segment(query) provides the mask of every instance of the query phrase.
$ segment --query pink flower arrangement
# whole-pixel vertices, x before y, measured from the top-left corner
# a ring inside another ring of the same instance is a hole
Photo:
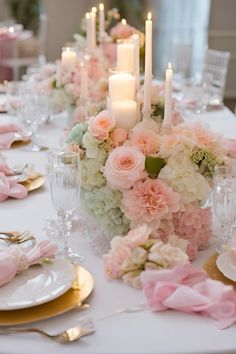
[[[111,251],[103,257],[106,277],[108,280],[121,278],[126,282],[136,287],[141,287],[140,276],[143,271],[147,269],[159,269],[173,267],[178,264],[183,264],[188,263],[188,258],[184,250],[179,247],[174,246],[170,244],[163,244],[163,242],[158,240],[152,239],[151,230],[147,225],[143,224],[142,226],[132,230],[124,237],[116,236],[111,242]]]
[[[96,138],[102,141],[106,140],[108,138],[110,131],[114,128],[115,124],[115,120],[113,116],[106,110],[103,111],[94,117],[90,117],[88,131]]]
[[[125,190],[130,188],[135,182],[142,178],[146,177],[145,168],[145,156],[140,152],[134,148],[130,147],[121,146],[114,149],[109,155],[104,168],[104,176],[106,177],[107,181],[112,188]]]
[[[175,234],[189,241],[189,245],[187,251],[190,259],[192,260],[196,258],[198,251],[207,247],[210,237],[212,237],[211,220],[211,209],[209,208],[202,209],[194,203],[186,205],[186,211],[183,212],[179,211],[173,214],[173,220],[174,230]]]
[[[148,178],[144,181],[138,181],[134,184],[132,189],[127,191],[123,191],[123,198],[122,202],[123,206],[123,211],[125,215],[128,219],[138,224],[141,220],[146,223],[152,225],[156,228],[160,220],[164,218],[168,214],[178,211],[180,206],[179,203],[180,198],[179,194],[174,192],[165,182],[158,179],[154,179]]]
[[[111,133],[111,138],[113,142],[114,147],[116,147],[121,144],[125,142],[128,136],[128,134],[126,130],[122,128],[118,128],[114,129]]]
[[[138,129],[131,131],[129,135],[129,139],[126,143],[126,145],[130,145],[137,148],[139,150],[145,155],[148,155],[157,153],[159,149],[160,143],[160,139],[158,134],[152,130],[151,129],[143,130],[136,130]]]

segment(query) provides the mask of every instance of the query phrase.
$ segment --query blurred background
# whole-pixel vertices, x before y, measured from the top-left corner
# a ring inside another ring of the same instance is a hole
[[[225,52],[230,52],[230,56],[224,96],[224,102],[231,110],[235,110],[236,98],[236,23],[235,19],[236,9],[236,0],[128,0],[105,0],[103,2],[106,10],[116,7],[120,9],[121,17],[126,19],[128,23],[144,31],[144,23],[148,11],[152,12],[154,30],[153,35],[153,55],[154,65],[153,70],[156,78],[163,79],[166,66],[168,61],[172,62],[176,74],[186,78],[191,77],[196,79],[200,78],[203,69],[204,57],[207,48]],[[17,54],[17,59],[21,61],[23,66],[31,65],[37,60],[42,63],[46,61],[52,62],[60,57],[62,47],[65,43],[73,41],[73,34],[81,30],[81,22],[86,12],[90,10],[92,6],[97,6],[101,1],[89,0],[0,0],[0,26],[13,26],[15,32],[24,29]],[[12,74],[12,68],[0,72],[2,80]],[[23,28],[14,27],[14,24],[20,24]],[[4,48],[0,42],[0,50]]]

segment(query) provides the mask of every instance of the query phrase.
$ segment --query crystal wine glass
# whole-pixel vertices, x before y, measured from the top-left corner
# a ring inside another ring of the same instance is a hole
[[[81,179],[80,162],[80,157],[78,153],[64,152],[59,152],[56,160],[54,160],[49,176],[50,182],[50,193],[53,206],[57,212],[58,226],[58,232],[59,238],[63,243],[63,251],[66,258],[81,262],[84,258],[82,256],[73,252],[69,245],[69,240],[72,223],[72,215],[74,211],[78,206],[80,198]]]
[[[217,252],[222,254],[225,250],[225,245],[230,239],[232,231],[232,226],[234,222],[236,215],[236,180],[233,176],[225,175],[225,179],[222,174],[221,177],[214,180],[213,199],[213,205],[215,213],[218,219],[223,227],[223,235],[220,235],[219,240],[217,247]]]

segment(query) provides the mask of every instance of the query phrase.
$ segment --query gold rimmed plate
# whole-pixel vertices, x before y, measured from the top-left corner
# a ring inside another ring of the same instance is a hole
[[[29,192],[35,190],[39,188],[43,185],[45,181],[45,177],[43,175],[39,174],[33,178],[29,178],[22,182],[20,182],[27,190]]]
[[[83,301],[90,295],[94,287],[94,281],[92,275],[84,268],[78,265],[75,269],[76,277],[72,287],[64,294],[57,298],[53,300],[37,306],[16,310],[0,311],[0,326],[14,325],[23,324],[46,319],[59,315],[81,306]]]
[[[218,268],[216,263],[218,255],[219,254],[215,253],[208,258],[204,265],[204,269],[208,274],[210,278],[221,281],[227,285],[232,285],[236,292],[236,282],[226,277]]]

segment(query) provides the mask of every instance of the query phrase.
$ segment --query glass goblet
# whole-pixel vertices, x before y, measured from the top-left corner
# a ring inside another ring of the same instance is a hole
[[[232,232],[232,226],[234,222],[236,215],[236,179],[232,177],[233,178],[226,176],[226,178],[221,177],[219,180],[215,180],[214,184],[213,195],[213,203],[214,211],[218,219],[223,227],[223,235],[220,235],[217,247],[217,252],[222,254],[225,250],[225,245],[230,239]]]
[[[53,206],[57,212],[58,228],[59,239],[63,241],[63,250],[65,257],[75,261],[81,262],[84,258],[82,256],[74,252],[69,246],[69,240],[72,224],[72,215],[75,209],[78,207],[80,198],[81,179],[80,162],[80,157],[78,153],[63,152],[59,152],[51,170],[49,175],[50,183],[50,193]]]

